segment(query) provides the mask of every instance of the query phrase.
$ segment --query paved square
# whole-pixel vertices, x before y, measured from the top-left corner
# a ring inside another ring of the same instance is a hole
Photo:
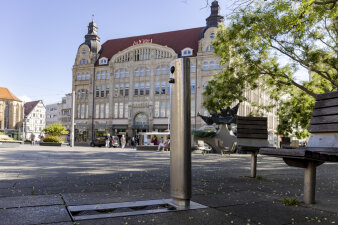
[[[65,206],[88,204],[110,203],[170,198],[169,188],[170,152],[144,152],[128,149],[77,147],[47,147],[23,145],[18,148],[8,149],[0,147],[0,224],[72,224]],[[317,169],[317,204],[310,206],[302,204],[298,206],[284,206],[280,201],[285,198],[296,198],[301,201],[303,196],[303,169],[287,167],[281,159],[258,156],[258,179],[247,178],[250,173],[250,155],[204,155],[193,153],[192,158],[193,196],[191,200],[210,207],[206,209],[118,218],[82,221],[78,224],[213,224],[338,224],[338,164],[324,164]]]

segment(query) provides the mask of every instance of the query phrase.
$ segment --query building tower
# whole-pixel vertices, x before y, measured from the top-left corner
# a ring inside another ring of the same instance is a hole
[[[220,11],[220,7],[217,0],[214,0],[211,5],[211,15],[206,19],[207,23],[207,28],[212,27],[217,27],[219,23],[224,21],[224,17],[220,15],[219,16]]]

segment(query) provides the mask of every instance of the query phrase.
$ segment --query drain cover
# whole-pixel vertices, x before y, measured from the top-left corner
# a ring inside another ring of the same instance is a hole
[[[138,215],[160,213],[187,210],[200,209],[207,208],[206,206],[190,201],[190,207],[186,208],[175,205],[172,199],[163,199],[161,200],[154,200],[131,202],[114,203],[104,204],[89,205],[69,206],[67,207],[74,221],[94,219],[104,218],[119,217]]]

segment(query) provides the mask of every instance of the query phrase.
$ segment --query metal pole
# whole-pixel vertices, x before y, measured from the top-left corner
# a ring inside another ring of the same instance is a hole
[[[73,147],[74,147],[74,131],[75,125],[74,127],[75,122],[74,124],[75,112],[75,91],[73,91],[72,94],[72,110],[71,125],[71,133],[70,140],[71,138],[70,146]]]
[[[305,169],[304,184],[304,202],[307,204],[311,204],[315,203],[315,195],[316,177],[316,168],[318,164],[315,163],[310,161]]]
[[[190,77],[190,59],[186,58],[181,58],[174,61],[174,65],[171,69],[173,76],[169,79],[169,83],[172,83],[171,115],[171,120],[170,124],[171,132],[171,149],[170,153],[171,159],[170,175],[171,191],[171,196],[175,204],[180,207],[187,208],[190,206],[191,192],[191,149],[191,106]]]
[[[257,152],[252,152],[251,155],[251,178],[255,178],[256,176],[257,160]]]

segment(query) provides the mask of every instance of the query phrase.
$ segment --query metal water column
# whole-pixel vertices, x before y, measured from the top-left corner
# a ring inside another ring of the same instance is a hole
[[[192,189],[191,185],[192,181],[191,172],[191,102],[190,79],[190,58],[181,58],[173,61],[173,65],[171,68],[171,76],[168,82],[172,84],[171,101],[170,142],[170,174],[171,196],[175,204],[180,207],[189,208]]]

